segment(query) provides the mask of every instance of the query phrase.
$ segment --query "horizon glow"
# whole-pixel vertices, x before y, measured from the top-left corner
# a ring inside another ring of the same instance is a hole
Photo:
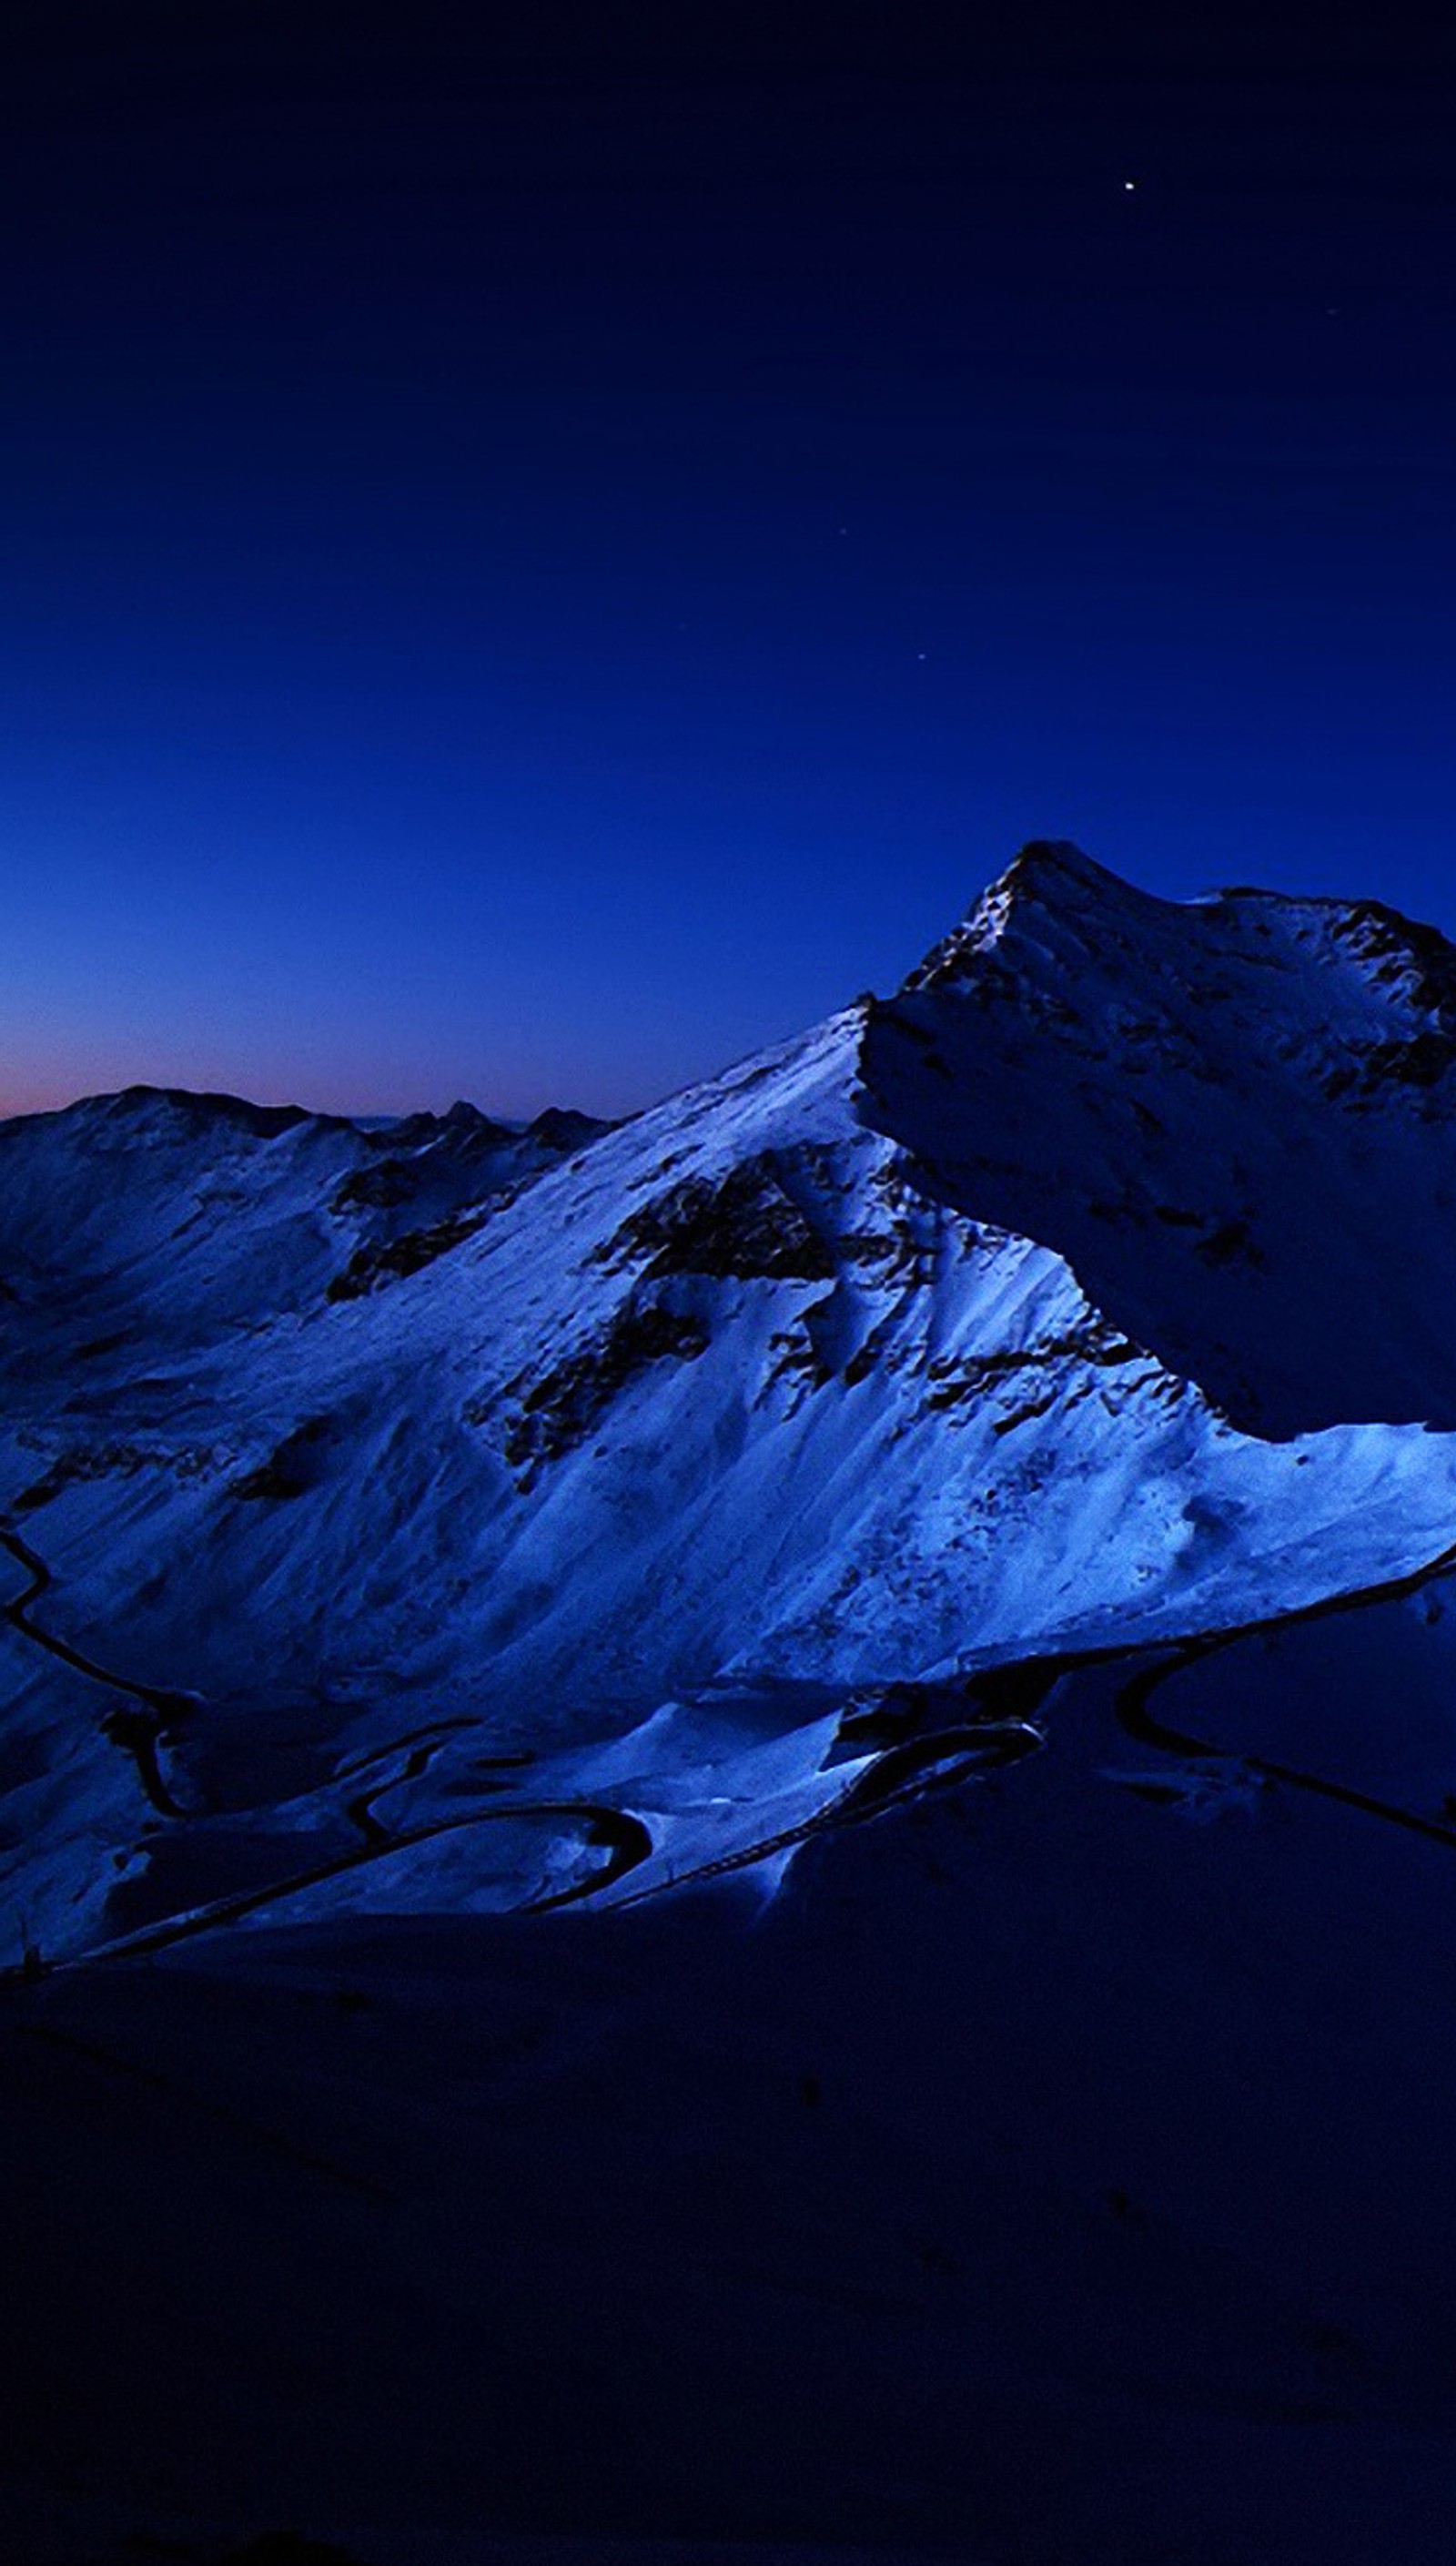
[[[1227,881],[1375,898],[1456,926],[1448,765],[1455,635],[1456,180],[1419,65],[1391,72],[1376,115],[1358,65],[1317,87],[1232,59],[1220,84],[1173,30],[1154,57],[1034,64],[969,31],[943,62],[700,54],[657,60],[410,47],[364,10],[314,57],[259,32],[241,51],[179,24],[163,90],[118,81],[121,37],[21,65],[9,104],[9,206],[22,247],[0,324],[10,360],[0,786],[7,868],[3,1112],[141,1082],[367,1113],[468,1099],[509,1117],[555,1102],[622,1114],[901,977],[1030,837],[1065,837],[1149,891],[1189,898]]]

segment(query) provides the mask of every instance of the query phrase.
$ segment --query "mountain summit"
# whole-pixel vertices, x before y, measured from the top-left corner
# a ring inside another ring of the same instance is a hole
[[[1101,1310],[1250,1431],[1282,1436],[1355,1417],[1456,1424],[1456,1334],[1444,1239],[1456,1201],[1456,951],[1437,933],[1380,904],[1237,891],[1178,904],[1133,890],[1067,845],[1032,844],[867,1024],[860,1059],[866,1119],[913,1150],[946,1200],[1056,1246]]]

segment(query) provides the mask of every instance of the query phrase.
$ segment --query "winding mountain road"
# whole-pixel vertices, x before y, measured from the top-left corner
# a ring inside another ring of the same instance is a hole
[[[590,1877],[526,1902],[520,1913],[544,1913],[577,1902],[612,1885],[648,1858],[653,1848],[650,1831],[641,1819],[604,1803],[563,1799],[509,1802],[400,1829],[390,1828],[375,1813],[374,1802],[424,1772],[449,1733],[476,1724],[469,1716],[437,1720],[365,1752],[343,1768],[358,1775],[405,1751],[404,1765],[345,1803],[344,1813],[364,1839],[361,1845],[329,1856],[273,1883],[233,1892],[47,1964],[65,1970],[110,1957],[148,1953],[255,1914],[342,1875],[452,1833],[502,1820],[567,1819],[580,1825],[590,1846],[605,1849],[607,1858]],[[150,1806],[175,1821],[197,1816],[174,1800],[160,1771],[157,1746],[171,1726],[194,1707],[192,1696],[120,1674],[32,1619],[35,1603],[56,1585],[51,1567],[10,1525],[0,1523],[0,1544],[29,1580],[21,1595],[0,1607],[0,1615],[29,1643],[87,1678],[140,1706],[108,1713],[104,1730],[131,1753]],[[518,1771],[536,1760],[529,1752],[476,1757],[482,1772]],[[32,1980],[37,1972],[33,1955],[17,1967],[0,1970],[0,1983]],[[481,1795],[502,1791],[499,1779],[481,1779]]]
[[[748,1868],[846,1825],[861,1823],[916,1798],[1010,1766],[1047,1742],[1032,1717],[1067,1675],[1132,1658],[1134,1668],[1114,1692],[1114,1713],[1125,1735],[1144,1747],[1186,1763],[1225,1759],[1250,1772],[1456,1848],[1456,1826],[1259,1753],[1232,1752],[1159,1719],[1149,1706],[1160,1689],[1189,1668],[1239,1640],[1409,1596],[1456,1565],[1456,1542],[1414,1570],[1287,1613],[1129,1649],[1116,1643],[1026,1659],[981,1670],[962,1686],[979,1717],[888,1743],[833,1798],[804,1820],[627,1894],[613,1904],[630,1905]],[[499,1822],[568,1821],[607,1857],[590,1876],[527,1900],[514,1913],[544,1914],[599,1897],[648,1862],[656,1847],[643,1818],[606,1803],[567,1798],[515,1799],[401,1828],[386,1823],[376,1806],[386,1795],[423,1776],[449,1736],[476,1723],[463,1715],[429,1722],[346,1761],[337,1777],[361,1779],[386,1762],[394,1768],[347,1798],[341,1812],[363,1840],[269,1884],[226,1894],[48,1964],[62,1970],[156,1951],[281,1905],[308,1890],[466,1829]],[[73,1670],[138,1707],[112,1711],[102,1725],[131,1755],[150,1806],[173,1821],[193,1816],[173,1799],[160,1768],[158,1747],[172,1726],[195,1706],[192,1696],[121,1674],[37,1623],[33,1608],[56,1583],[47,1562],[9,1525],[0,1524],[0,1545],[24,1572],[29,1583],[0,1613],[23,1638]],[[524,1770],[536,1759],[526,1751],[474,1758],[483,1775]],[[32,1954],[21,1966],[0,1970],[0,1984],[32,1979],[37,1972]],[[479,1791],[495,1795],[510,1786],[484,1777]]]
[[[1300,1609],[1226,1631],[1202,1635],[1174,1644],[1165,1660],[1139,1668],[1117,1691],[1114,1710],[1123,1732],[1139,1744],[1183,1761],[1228,1760],[1248,1772],[1352,1809],[1456,1849],[1456,1826],[1256,1751],[1228,1750],[1157,1719],[1149,1707],[1153,1695],[1177,1676],[1237,1641],[1278,1628],[1286,1629],[1414,1594],[1430,1579],[1456,1567],[1456,1544],[1451,1544],[1419,1570]]]
[[[117,1958],[140,1956],[159,1951],[287,1902],[300,1893],[445,1836],[495,1821],[550,1816],[585,1820],[589,1843],[609,1845],[609,1860],[587,1880],[524,1903],[515,1913],[541,1914],[598,1893],[647,1857],[652,1849],[650,1834],[640,1819],[605,1807],[575,1802],[543,1802],[475,1811],[405,1830],[381,1843],[370,1842],[327,1858],[274,1882],[225,1896],[47,1963],[47,1973],[67,1972]],[[36,1970],[23,1964],[0,1971],[0,1984],[33,1980]]]
[[[172,1795],[160,1767],[159,1748],[169,1731],[196,1706],[189,1696],[119,1674],[31,1619],[33,1607],[55,1582],[48,1564],[9,1526],[0,1524],[0,1546],[18,1563],[30,1581],[23,1594],[0,1607],[0,1614],[24,1639],[86,1678],[139,1706],[113,1710],[101,1722],[104,1733],[132,1756],[147,1803],[161,1816],[176,1820],[188,1814]]]

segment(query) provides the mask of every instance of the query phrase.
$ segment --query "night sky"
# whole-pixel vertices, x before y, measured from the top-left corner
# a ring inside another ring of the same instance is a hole
[[[621,1112],[902,974],[1030,835],[1069,836],[1146,888],[1182,897],[1229,882],[1379,895],[1456,930],[1456,37],[1309,27],[1276,9],[1200,30],[1189,11],[786,12],[772,37],[725,10],[339,5],[56,6],[10,7],[0,62],[0,357],[4,1111],[145,1080],[366,1112],[473,1100],[507,1114],[557,1101]]]

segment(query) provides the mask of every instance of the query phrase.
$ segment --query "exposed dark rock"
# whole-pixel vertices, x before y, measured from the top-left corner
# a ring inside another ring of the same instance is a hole
[[[1428,1089],[1440,1082],[1456,1063],[1456,1032],[1428,1028],[1404,1042],[1392,1041],[1371,1046],[1363,1055],[1360,1072],[1360,1093],[1367,1095],[1393,1083]]]
[[[387,1241],[364,1241],[353,1254],[347,1267],[328,1284],[326,1297],[332,1304],[356,1299],[416,1273],[476,1233],[483,1224],[485,1213],[480,1210],[450,1216],[425,1229],[410,1231]]]
[[[700,1320],[653,1305],[623,1308],[607,1328],[521,1393],[519,1412],[505,1439],[506,1458],[518,1469],[555,1458],[577,1446],[629,1382],[649,1366],[664,1359],[692,1361],[706,1351],[710,1336]],[[485,1410],[473,1408],[465,1411],[472,1422],[483,1421]]]
[[[1259,1266],[1267,1261],[1254,1238],[1249,1220],[1241,1218],[1224,1222],[1198,1241],[1193,1252],[1209,1267],[1218,1268],[1243,1263]]]
[[[1405,983],[1413,1004],[1456,1029],[1456,949],[1436,927],[1409,919],[1382,902],[1364,899],[1341,903],[1334,925],[1338,938],[1364,958],[1377,962],[1376,979],[1391,984]]]
[[[173,1468],[179,1477],[196,1475],[186,1455],[163,1456],[123,1441],[74,1447],[57,1455],[41,1477],[24,1489],[14,1501],[14,1512],[29,1513],[47,1505],[72,1485],[108,1477],[128,1477],[148,1467]]]
[[[419,1169],[411,1161],[391,1155],[351,1172],[342,1179],[330,1199],[330,1210],[338,1216],[354,1209],[388,1209],[410,1199],[419,1187]]]
[[[232,1482],[230,1494],[244,1500],[280,1500],[300,1497],[319,1481],[320,1446],[328,1439],[329,1419],[318,1417],[304,1421],[277,1445],[267,1461]]]
[[[789,1196],[768,1156],[749,1159],[718,1181],[692,1176],[632,1211],[598,1255],[610,1266],[643,1259],[647,1276],[696,1274],[715,1278],[833,1280],[837,1269],[829,1248]]]
[[[766,1388],[786,1382],[796,1387],[802,1396],[826,1386],[834,1377],[833,1371],[820,1352],[813,1324],[816,1315],[826,1304],[817,1302],[804,1310],[789,1328],[774,1332],[769,1341],[773,1359],[766,1378]]]
[[[1141,1359],[1145,1351],[1093,1313],[1083,1326],[1023,1349],[996,1349],[982,1355],[934,1358],[928,1367],[930,1386],[925,1395],[925,1407],[935,1411],[951,1410],[977,1402],[1000,1384],[1070,1363],[1111,1369]],[[1018,1422],[1047,1403],[1038,1402],[1009,1417],[1005,1423]]]

